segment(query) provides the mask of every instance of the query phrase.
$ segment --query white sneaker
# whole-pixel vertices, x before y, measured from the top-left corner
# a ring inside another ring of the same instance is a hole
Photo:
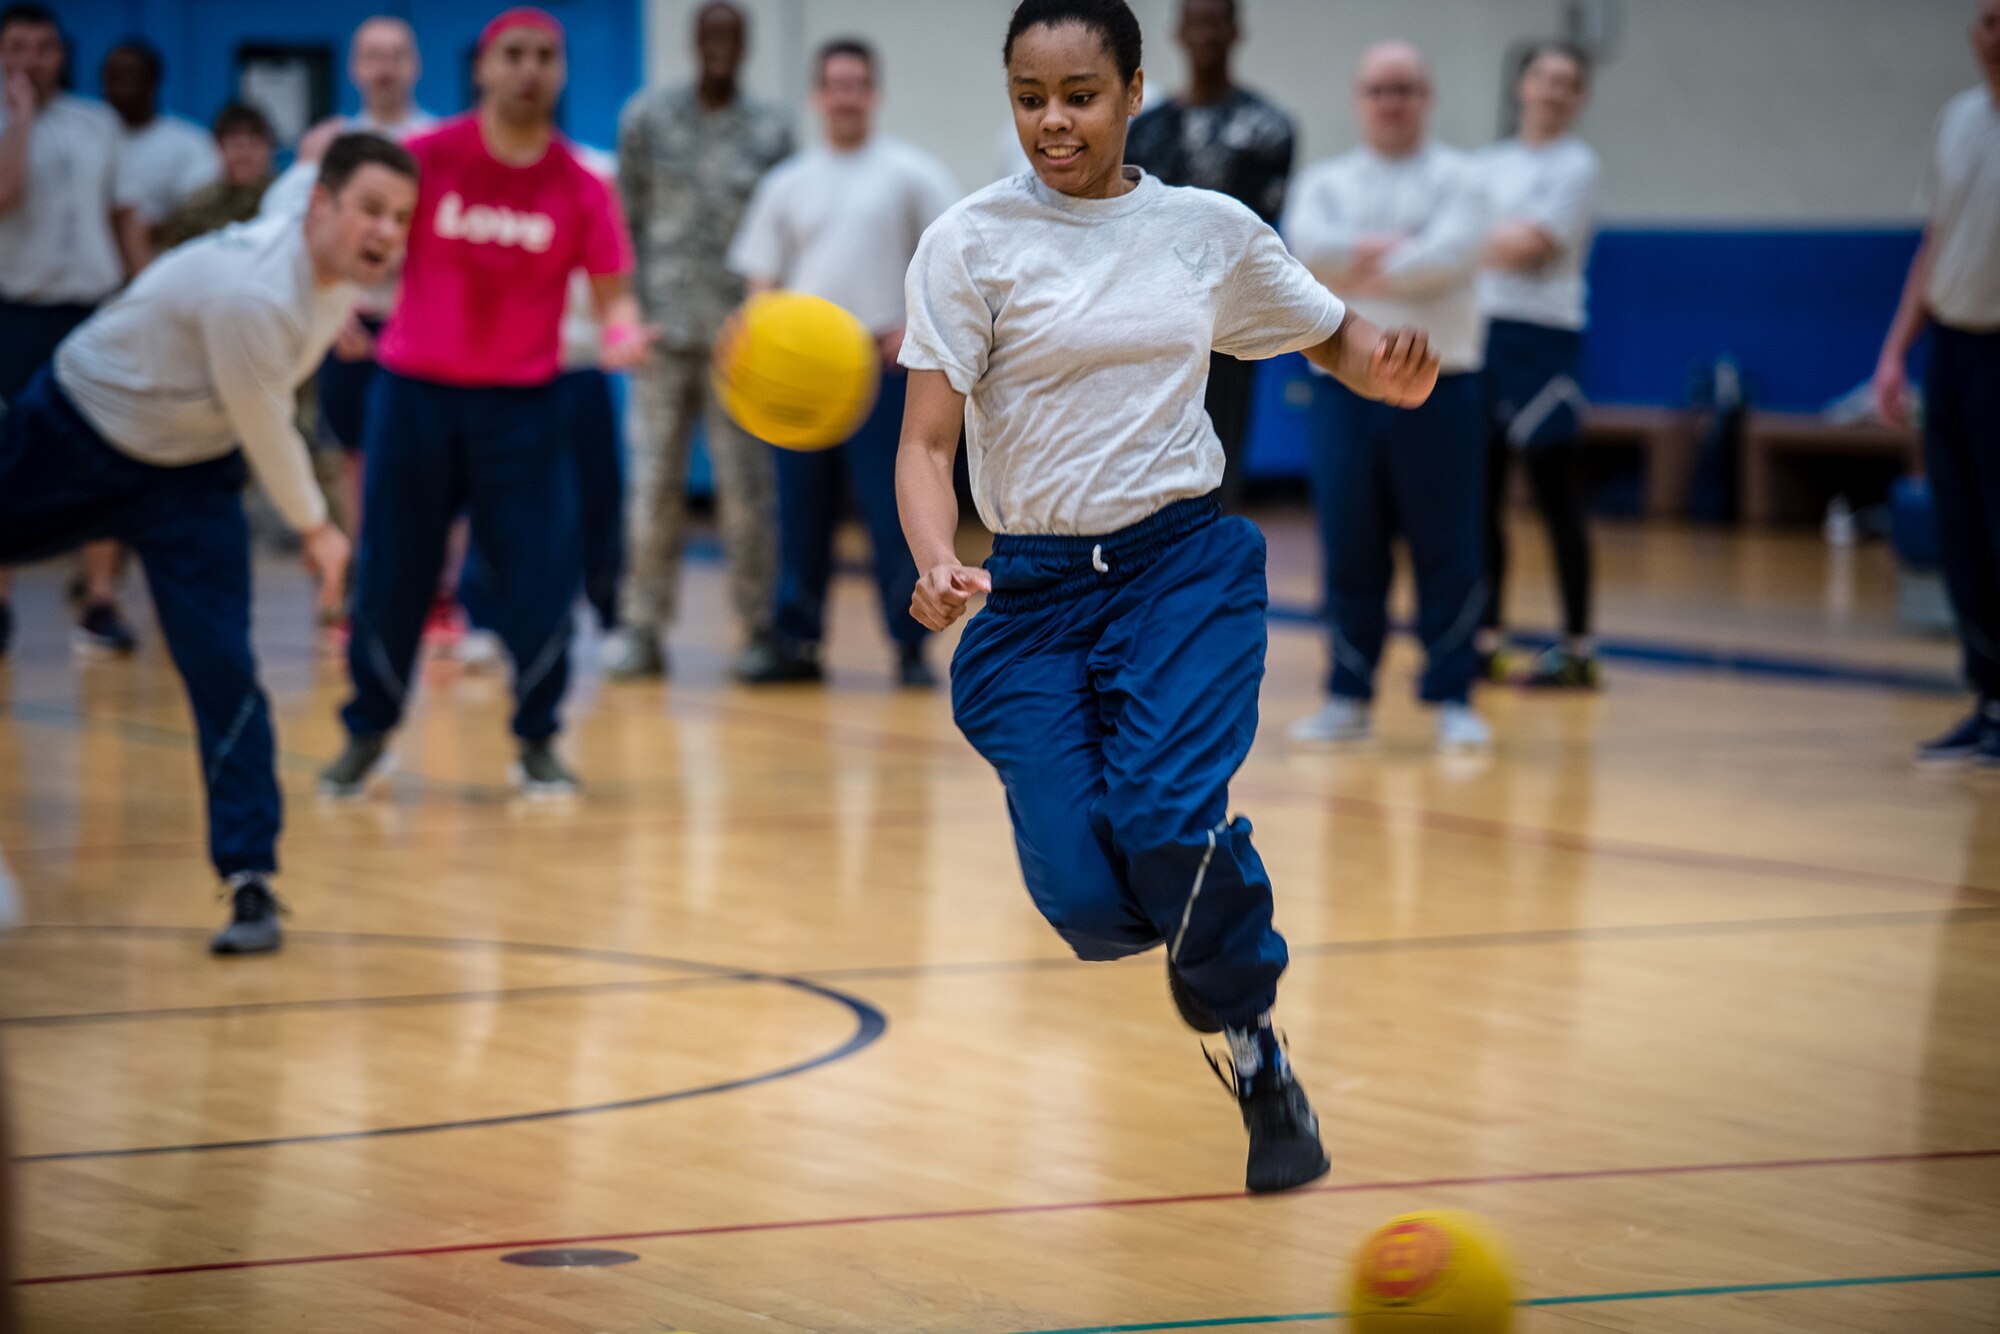
[[[495,670],[502,664],[505,656],[504,646],[498,634],[489,630],[472,628],[467,630],[454,650],[455,659],[469,671],[480,672]]]
[[[1366,741],[1373,736],[1371,708],[1368,701],[1351,697],[1333,696],[1315,713],[1292,724],[1288,733],[1293,742],[1304,744],[1342,744]]]
[[[1487,749],[1493,741],[1490,727],[1468,704],[1451,702],[1440,705],[1438,709],[1437,730],[1437,743],[1439,750],[1448,752]]]

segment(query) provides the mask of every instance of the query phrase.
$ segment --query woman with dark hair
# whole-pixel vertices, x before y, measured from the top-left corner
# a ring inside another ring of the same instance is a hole
[[[1529,50],[1516,86],[1520,118],[1518,136],[1487,148],[1478,158],[1496,222],[1484,247],[1478,298],[1489,323],[1486,364],[1489,447],[1486,518],[1489,599],[1478,642],[1483,676],[1505,678],[1503,600],[1506,556],[1504,510],[1512,457],[1519,454],[1550,538],[1564,615],[1563,638],[1538,659],[1526,681],[1534,686],[1595,688],[1600,678],[1591,638],[1591,578],[1586,506],[1579,475],[1581,391],[1577,383],[1586,315],[1585,265],[1590,247],[1599,165],[1595,152],[1569,132],[1584,104],[1589,82],[1588,56],[1567,43],[1548,42]]]
[[[1298,350],[1360,392],[1397,404],[1421,403],[1436,379],[1437,360],[1421,332],[1385,332],[1353,316],[1290,255],[1273,230],[1241,203],[1208,191],[1168,187],[1123,162],[1127,125],[1143,100],[1139,27],[1124,0],[1025,0],[1013,14],[1003,52],[1015,125],[1033,170],[996,183],[948,210],[926,233],[909,270],[903,363],[911,372],[897,477],[903,524],[920,572],[911,611],[935,631],[963,616],[974,593],[990,595],[962,636],[951,674],[955,721],[1003,780],[1026,884],[1039,909],[1082,959],[1112,960],[1166,944],[1170,992],[1191,1027],[1228,1036],[1232,1084],[1250,1137],[1246,1183],[1253,1192],[1296,1188],[1328,1170],[1315,1119],[1270,1022],[1287,946],[1272,925],[1272,890],[1246,820],[1228,818],[1228,784],[1253,741],[1266,643],[1265,543],[1247,519],[1222,516],[1215,497],[1225,458],[1202,404],[1211,350],[1252,359]],[[973,496],[996,542],[983,571],[959,563],[952,470],[962,425],[969,444]]]

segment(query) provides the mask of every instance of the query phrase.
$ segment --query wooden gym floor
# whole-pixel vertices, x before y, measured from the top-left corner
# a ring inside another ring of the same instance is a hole
[[[0,943],[0,1030],[13,1082],[32,1331],[968,1331],[1327,1328],[1347,1256],[1372,1224],[1410,1207],[1465,1206],[1490,1216],[1515,1245],[1529,1331],[1995,1331],[2000,1308],[2000,776],[1916,771],[1909,746],[1960,710],[1950,649],[1896,632],[1887,552],[1628,525],[1602,529],[1604,630],[1619,650],[1601,697],[1482,696],[1500,740],[1490,760],[1440,761],[1409,695],[1410,643],[1387,664],[1382,740],[1357,754],[1294,751],[1283,725],[1314,705],[1323,649],[1296,612],[1313,601],[1313,547],[1300,511],[1269,514],[1276,602],[1264,735],[1235,789],[1274,875],[1294,959],[1279,1010],[1335,1163],[1327,1185],[1280,1199],[1241,1197],[1242,1130],[1166,999],[1158,954],[1112,966],[1073,963],[1020,890],[997,784],[953,730],[943,698],[893,693],[868,586],[842,584],[829,690],[731,687],[719,569],[696,565],[669,687],[578,684],[571,741],[590,791],[576,807],[521,807],[506,796],[505,681],[434,662],[390,792],[360,806],[317,803],[312,773],[336,749],[341,666],[314,646],[301,574],[273,563],[261,575],[260,640],[292,800],[281,889],[296,910],[281,956],[214,961],[201,948],[216,922],[184,702],[154,635],[136,662],[72,662],[56,566],[22,576],[18,652],[0,672],[0,838],[24,888],[28,928]],[[1523,626],[1552,623],[1539,537],[1524,526],[1516,587]],[[519,1251],[584,1247],[636,1255],[616,1267],[529,1268],[500,1262]]]

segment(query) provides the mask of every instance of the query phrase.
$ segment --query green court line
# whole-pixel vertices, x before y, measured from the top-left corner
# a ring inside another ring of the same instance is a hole
[[[1665,1299],[1973,1280],[2000,1279],[2000,1269],[1870,1276],[1843,1278],[1709,1286],[1571,1295],[1528,1299],[1518,1305],[1530,1308]],[[1021,1334],[1148,1334],[1153,1331],[1230,1328],[1319,1321],[1328,1322],[1349,1319],[1347,1312],[1313,1312],[1025,1331]]]

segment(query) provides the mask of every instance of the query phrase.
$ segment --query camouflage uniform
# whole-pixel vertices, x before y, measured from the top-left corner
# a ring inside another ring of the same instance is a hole
[[[734,610],[753,641],[768,633],[774,609],[777,564],[774,469],[768,446],[744,433],[715,403],[707,382],[711,349],[722,323],[743,299],[743,282],[726,268],[725,255],[751,194],[767,170],[792,152],[790,129],[780,112],[741,99],[718,112],[703,109],[691,87],[640,93],[627,104],[620,121],[617,180],[636,249],[635,288],[646,319],[662,331],[648,362],[634,375],[628,511],[629,562],[623,620],[634,634],[656,633],[672,619],[686,525],[685,489],[695,413],[703,412]]]
[[[257,217],[264,194],[275,177],[267,176],[249,184],[235,186],[223,179],[204,186],[178,205],[168,216],[151,229],[153,249],[159,253],[232,224],[249,221]]]

